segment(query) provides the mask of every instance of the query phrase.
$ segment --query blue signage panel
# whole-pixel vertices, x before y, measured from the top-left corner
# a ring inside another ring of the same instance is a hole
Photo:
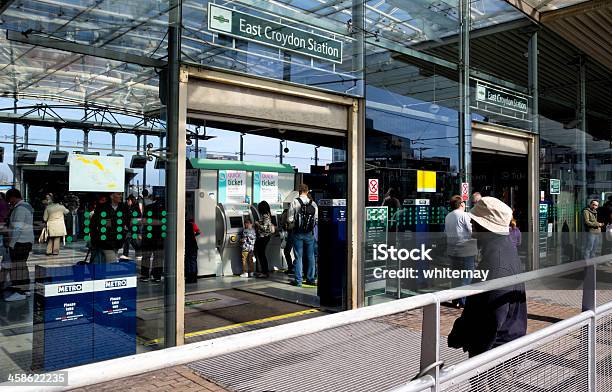
[[[76,266],[54,267],[35,266],[36,286],[34,301],[33,324],[33,330],[32,369],[48,371],[75,366],[91,362],[93,357],[93,305],[93,275],[90,265],[74,265]]]
[[[318,273],[317,293],[320,298],[320,305],[330,307],[342,307],[344,303],[344,295],[347,283],[346,262],[347,243],[346,230],[346,199],[321,199],[318,203]]]
[[[93,361],[100,361],[123,356],[131,355],[136,353],[136,292],[137,280],[135,263],[131,261],[123,261],[116,263],[96,264],[94,272],[95,277],[94,286],[93,317],[94,321],[93,334]]]

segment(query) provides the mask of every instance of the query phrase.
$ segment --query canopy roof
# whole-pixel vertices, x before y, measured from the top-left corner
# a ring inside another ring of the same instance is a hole
[[[244,161],[224,160],[208,159],[191,158],[189,162],[194,169],[223,170],[255,171],[264,172],[295,173],[295,171],[290,164],[280,164]]]
[[[158,70],[164,66],[167,53],[165,38],[169,23],[170,0],[0,0],[0,27],[7,30],[8,34],[0,36],[0,96],[72,102],[78,104],[94,104],[134,113],[146,113],[159,108],[158,88],[159,82]],[[365,31],[368,42],[375,46],[407,48],[428,42],[440,42],[459,33],[458,0],[366,0]],[[295,18],[302,23],[328,29],[334,33],[348,35],[352,16],[352,0],[242,0],[238,1],[216,1],[227,6],[245,7],[255,12],[276,12],[284,18]],[[473,26],[478,29],[525,17],[517,9],[528,7],[541,11],[557,9],[580,2],[580,0],[476,0],[471,2]],[[208,0],[183,0],[183,61],[189,62],[215,56],[208,41],[212,35],[207,29],[205,14]],[[346,56],[352,55],[348,50]]]

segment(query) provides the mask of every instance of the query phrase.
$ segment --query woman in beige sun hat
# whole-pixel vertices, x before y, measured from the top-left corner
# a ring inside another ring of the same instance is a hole
[[[496,198],[487,196],[480,199],[480,200],[469,212],[470,218],[488,231],[496,234],[505,235],[509,235],[509,225],[513,215],[512,209],[500,200]]]
[[[466,305],[460,318],[456,320],[448,339],[448,346],[454,348],[462,348],[472,357],[525,335],[527,324],[527,306],[524,283],[510,286],[478,294],[467,298]],[[482,259],[478,266],[479,269],[489,271],[488,280],[511,276],[523,272],[516,248],[510,241],[509,232],[509,224],[512,218],[512,209],[501,201],[493,197],[483,197],[469,212],[473,226],[473,236],[478,239],[478,245],[481,250]]]

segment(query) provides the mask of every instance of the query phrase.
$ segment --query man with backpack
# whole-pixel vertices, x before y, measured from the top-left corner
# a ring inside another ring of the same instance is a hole
[[[298,189],[299,195],[292,203],[289,209],[288,218],[289,226],[294,228],[292,230],[293,247],[295,255],[294,265],[295,279],[291,284],[298,287],[302,287],[302,276],[303,260],[305,260],[306,270],[306,284],[311,285],[315,285],[315,246],[314,229],[317,221],[318,213],[318,208],[315,202],[308,197],[309,187],[301,183]]]

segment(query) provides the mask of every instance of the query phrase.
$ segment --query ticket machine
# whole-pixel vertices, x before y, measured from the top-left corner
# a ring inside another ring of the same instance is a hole
[[[186,201],[186,216],[194,220],[202,234],[197,238],[198,246],[198,276],[217,276],[238,274],[242,272],[240,234],[244,226],[244,219],[249,216],[254,222],[257,218],[256,208],[251,208],[251,203],[266,200],[270,203],[272,212],[272,223],[278,226],[284,207],[285,196],[292,193],[295,186],[295,171],[290,165],[262,164],[258,162],[227,161],[194,158],[190,160],[190,166],[195,170],[194,179],[189,183]],[[271,269],[283,268],[283,263],[280,237],[274,235],[267,250]]]
[[[221,258],[221,275],[225,276],[230,275],[236,275],[242,273],[241,250],[240,238],[244,225],[244,221],[247,217],[252,220],[252,218],[248,204],[228,204],[218,203],[216,211],[217,216],[216,223],[216,237],[217,245]]]

